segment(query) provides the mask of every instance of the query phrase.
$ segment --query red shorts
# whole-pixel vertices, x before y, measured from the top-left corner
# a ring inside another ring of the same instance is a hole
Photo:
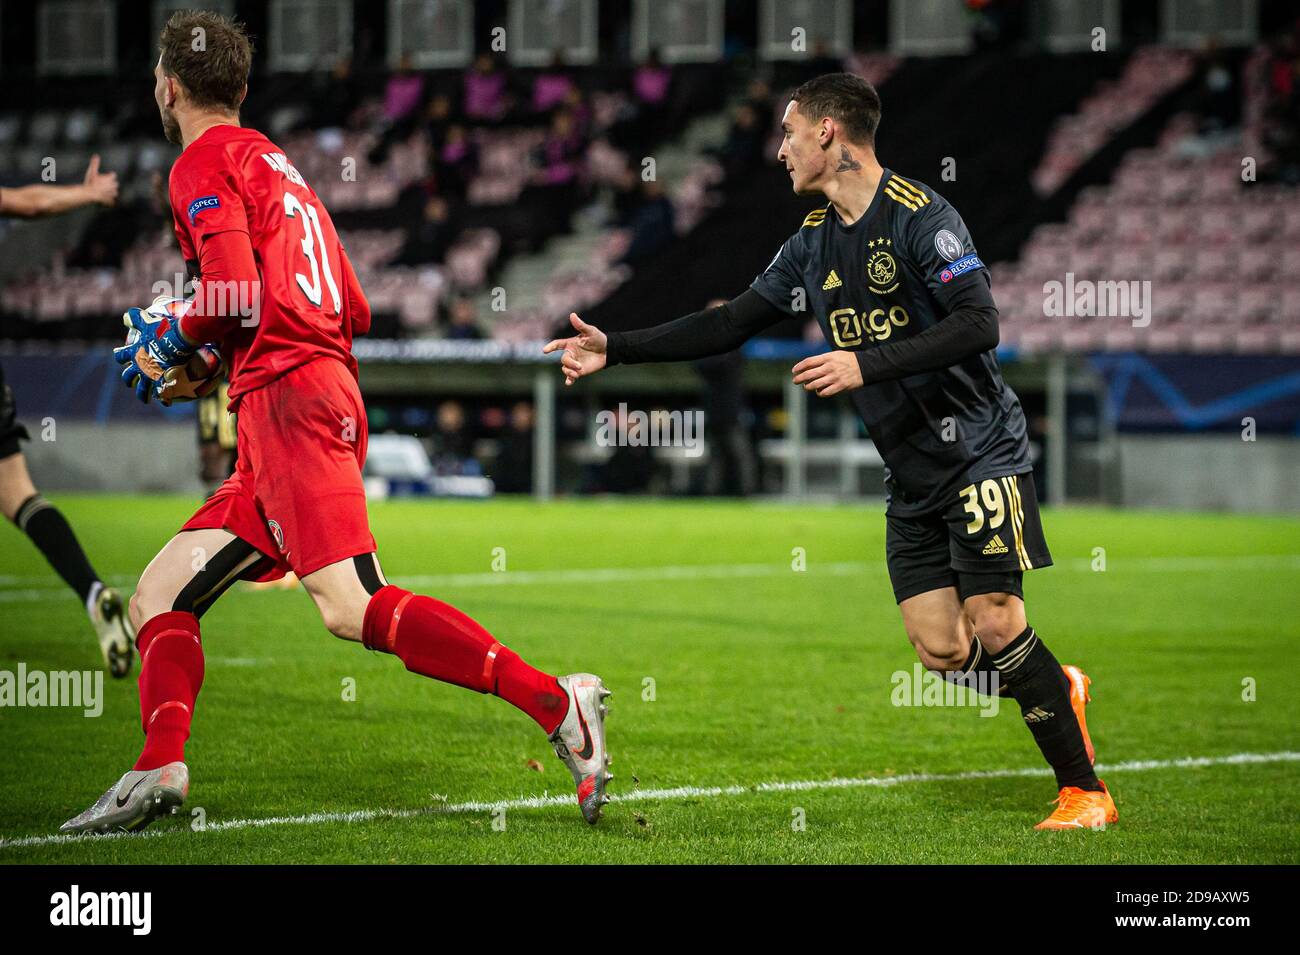
[[[239,537],[275,562],[275,566],[258,576],[259,581],[278,579],[292,569],[300,578],[342,559],[372,552],[377,548],[369,529],[362,475],[368,440],[366,413],[357,384],[347,367],[333,358],[320,358],[296,368],[271,383],[241,396],[237,419],[237,469],[184,526],[183,530],[222,528]]]

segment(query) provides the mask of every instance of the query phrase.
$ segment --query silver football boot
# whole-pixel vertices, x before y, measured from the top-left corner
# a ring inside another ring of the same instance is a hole
[[[557,755],[571,772],[577,788],[577,796],[582,816],[587,823],[594,824],[599,821],[602,809],[610,800],[605,787],[614,777],[608,769],[611,759],[606,748],[604,725],[607,709],[603,701],[612,694],[595,674],[579,673],[557,678],[569,698],[569,707],[564,719],[549,738]]]
[[[59,831],[63,833],[134,831],[141,829],[157,818],[176,812],[186,799],[189,787],[189,773],[185,762],[175,761],[152,770],[142,771],[130,770],[90,808],[63,824]]]

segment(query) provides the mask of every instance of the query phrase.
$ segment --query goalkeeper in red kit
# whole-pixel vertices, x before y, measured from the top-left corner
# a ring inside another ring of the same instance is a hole
[[[184,749],[204,675],[200,617],[237,579],[272,580],[294,570],[332,634],[398,657],[412,672],[503,698],[536,720],[575,779],[580,810],[587,823],[598,821],[610,776],[604,734],[605,688],[594,674],[556,677],[532,668],[468,615],[431,597],[411,593],[386,582],[369,529],[362,480],[368,428],[350,342],[371,324],[368,304],[324,206],[282,151],[259,132],[239,126],[239,109],[245,96],[253,48],[241,25],[211,12],[176,13],[162,30],[154,92],[167,138],[184,149],[171,171],[169,188],[176,234],[195,279],[194,307],[161,335],[145,341],[149,366],[183,366],[201,343],[218,343],[230,366],[230,409],[237,412],[238,464],[234,473],[165,546],[144,571],[130,605],[141,663],[139,686],[145,745],[133,768],[91,807],[61,827],[68,832],[135,830],[182,804],[190,785]],[[132,363],[125,376],[145,394],[155,386]],[[201,29],[205,49],[191,46]]]

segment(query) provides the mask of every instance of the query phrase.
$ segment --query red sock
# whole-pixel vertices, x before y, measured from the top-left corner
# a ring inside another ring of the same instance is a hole
[[[499,696],[531,716],[549,734],[557,728],[567,711],[568,699],[555,677],[532,668],[511,650],[505,647],[473,619],[446,603],[389,585],[376,592],[368,604],[363,623],[363,642],[367,648],[394,653],[410,671],[463,687]]]
[[[203,681],[204,665],[198,620],[192,613],[173,611],[154,616],[138,631],[137,646],[141,661],[139,681],[142,723],[146,736],[144,748],[133,769],[138,770],[152,769],[184,758],[184,744],[188,738],[194,703]]]

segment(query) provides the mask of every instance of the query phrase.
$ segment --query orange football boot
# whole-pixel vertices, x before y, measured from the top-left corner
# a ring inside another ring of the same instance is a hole
[[[1095,751],[1088,732],[1085,714],[1085,705],[1091,701],[1090,690],[1091,678],[1078,667],[1073,665],[1063,665],[1062,668],[1070,684],[1070,701],[1080,729],[1090,763],[1095,764]]]
[[[1094,792],[1070,786],[1061,789],[1056,800],[1056,809],[1044,820],[1034,827],[1038,830],[1093,829],[1104,829],[1107,824],[1118,822],[1118,811],[1108,790],[1102,781],[1102,792]]]

